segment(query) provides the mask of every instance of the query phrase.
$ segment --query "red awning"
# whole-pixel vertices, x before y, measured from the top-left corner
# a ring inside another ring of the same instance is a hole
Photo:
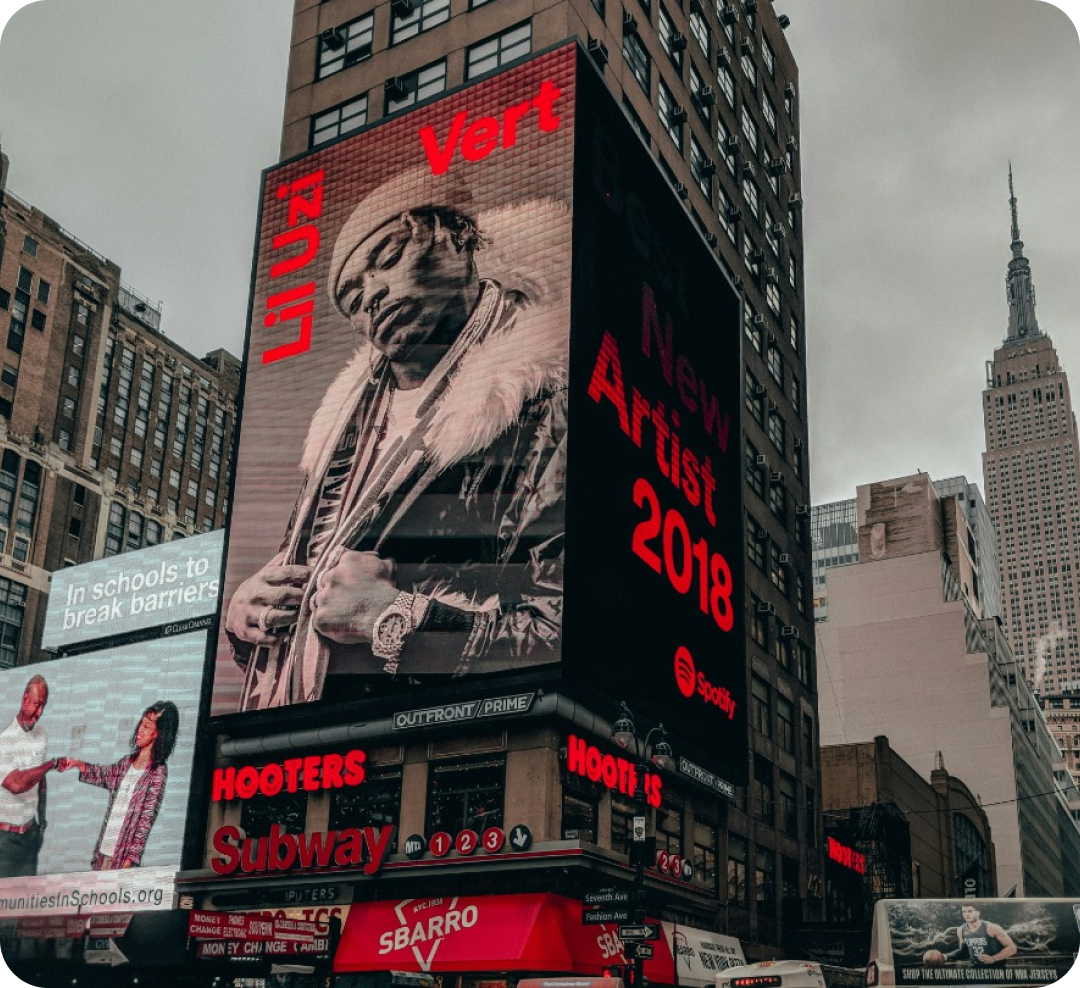
[[[628,963],[617,936],[618,924],[584,925],[582,902],[551,894],[512,895],[398,900],[353,904],[348,914],[334,963],[335,972],[391,970],[433,972],[512,971],[600,975],[604,968]],[[655,958],[645,961],[645,975],[654,982],[674,983],[674,965],[671,948],[663,933],[653,944]]]

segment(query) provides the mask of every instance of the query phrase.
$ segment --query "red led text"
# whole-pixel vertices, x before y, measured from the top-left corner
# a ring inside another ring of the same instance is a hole
[[[637,782],[637,769],[630,760],[603,752],[583,739],[570,735],[568,739],[568,751],[567,768],[569,772],[586,778],[593,782],[602,782],[607,788],[631,796],[635,793]],[[662,804],[662,779],[654,773],[646,773],[644,781],[646,800],[651,807],[658,808]]]
[[[212,845],[215,856],[211,858],[211,868],[217,875],[225,875],[240,871],[245,873],[333,867],[354,868],[362,866],[364,874],[371,875],[379,871],[392,843],[396,828],[390,825],[379,829],[367,827],[298,834],[284,833],[281,826],[273,824],[267,838],[247,838],[243,830],[235,826],[224,826],[217,830],[212,839]]]
[[[865,856],[849,847],[840,843],[830,836],[827,841],[827,850],[829,858],[833,861],[856,872],[861,875],[865,874],[866,868]]]
[[[313,755],[300,758],[288,759],[281,763],[272,763],[259,767],[251,766],[218,768],[214,770],[211,799],[215,801],[253,798],[256,794],[271,797],[283,791],[291,792],[342,788],[360,785],[364,781],[366,754],[360,750],[353,750],[342,754]]]

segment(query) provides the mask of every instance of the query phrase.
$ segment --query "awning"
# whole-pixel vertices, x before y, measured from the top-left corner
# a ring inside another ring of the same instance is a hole
[[[617,935],[618,924],[584,925],[582,902],[551,894],[508,895],[395,900],[352,904],[333,965],[336,972],[387,971],[439,972],[526,971],[600,976],[605,968],[628,963]],[[674,963],[669,930],[662,930],[661,938],[653,943],[654,957],[645,961],[645,974],[653,982],[674,984]]]

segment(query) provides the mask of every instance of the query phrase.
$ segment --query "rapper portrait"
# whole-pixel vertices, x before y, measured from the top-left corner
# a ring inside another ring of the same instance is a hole
[[[225,629],[243,676],[241,711],[323,699],[329,682],[353,682],[362,675],[402,684],[521,668],[558,661],[561,628],[568,363],[569,208],[553,198],[534,198],[492,208],[477,207],[472,191],[451,172],[436,177],[427,165],[396,174],[361,199],[334,237],[325,284],[335,319],[331,332],[348,335],[350,352],[311,418],[299,465],[299,494],[278,553],[237,586],[227,604]]]

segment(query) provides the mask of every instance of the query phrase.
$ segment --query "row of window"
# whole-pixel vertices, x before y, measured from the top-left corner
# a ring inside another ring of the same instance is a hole
[[[532,21],[524,21],[465,49],[465,78],[470,81],[529,55],[532,49]],[[447,62],[445,58],[386,81],[384,88],[383,115],[398,112],[443,93],[447,86]],[[310,146],[314,147],[358,130],[367,124],[369,119],[369,96],[362,94],[315,115],[311,123]],[[445,22],[449,9],[449,0],[426,0],[416,6],[407,25],[403,29],[417,33]],[[371,54],[370,24],[365,47],[357,43],[356,52],[367,51],[352,61]],[[328,41],[325,34],[320,40],[320,67]],[[327,64],[338,65],[332,71],[345,67],[346,61],[330,60]],[[373,19],[371,14],[345,28]]]

